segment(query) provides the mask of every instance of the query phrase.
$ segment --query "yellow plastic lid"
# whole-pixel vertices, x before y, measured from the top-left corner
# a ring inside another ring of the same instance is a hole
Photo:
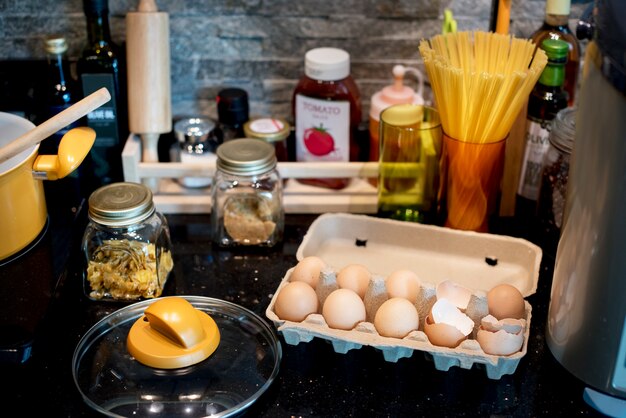
[[[127,341],[127,347],[130,354],[138,361],[148,366],[163,369],[171,369],[185,367],[201,362],[210,356],[218,347],[220,340],[220,333],[216,323],[208,314],[197,309],[184,298],[174,296],[163,298],[153,303],[145,310],[144,315],[135,321],[128,334]]]

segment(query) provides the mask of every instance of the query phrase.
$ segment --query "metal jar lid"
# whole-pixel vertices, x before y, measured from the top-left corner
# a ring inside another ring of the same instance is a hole
[[[552,127],[549,138],[549,142],[557,149],[566,154],[570,154],[573,149],[574,145],[576,130],[576,125],[577,107],[567,107],[558,112],[552,123]]]
[[[274,147],[270,144],[260,139],[244,138],[240,138],[223,143],[216,149],[217,157],[216,168],[228,174],[250,176],[262,174],[272,170],[276,165],[277,161]]]
[[[290,133],[290,126],[284,119],[266,117],[268,118],[259,118],[248,121],[244,125],[244,132],[247,138],[252,138],[262,139],[268,142],[278,142],[287,138]]]
[[[147,187],[139,183],[119,182],[100,187],[91,194],[88,201],[89,205],[88,217],[93,221],[106,226],[120,227],[132,225],[140,222],[151,216],[155,211],[151,190]]]

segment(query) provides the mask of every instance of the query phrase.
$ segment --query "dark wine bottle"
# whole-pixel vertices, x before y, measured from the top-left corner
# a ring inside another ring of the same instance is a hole
[[[37,96],[39,109],[36,113],[36,124],[40,124],[69,107],[81,98],[79,87],[71,75],[70,66],[66,54],[68,47],[64,36],[56,34],[47,36],[44,40],[44,46],[47,57],[47,69]],[[56,154],[60,139],[72,128],[80,125],[82,121],[78,120],[58,131],[45,140],[41,142],[39,152],[46,154]]]
[[[516,199],[516,217],[531,228],[536,217],[538,200],[540,191],[542,166],[545,154],[549,146],[549,138],[552,122],[559,111],[567,107],[568,99],[568,94],[563,88],[565,77],[565,66],[568,54],[568,45],[566,41],[555,39],[547,39],[542,42],[540,47],[545,51],[548,58],[548,62],[530,95],[527,110],[526,140]]]
[[[87,42],[77,63],[77,70],[82,88],[83,96],[87,96],[105,86],[111,95],[111,100],[88,114],[87,119],[87,125],[96,131],[96,139],[91,152],[94,165],[94,174],[98,181],[99,185],[103,185],[123,180],[123,175],[121,155],[128,133],[124,54],[118,46],[111,40],[108,16],[108,0],[83,0],[84,11],[87,23]]]
[[[70,65],[66,55],[68,48],[66,38],[62,35],[48,35],[43,42],[47,57],[47,66],[45,74],[40,81],[36,96],[37,109],[35,119],[35,124],[40,124],[63,111],[79,101],[82,95],[78,84],[71,74]],[[43,182],[47,200],[61,199],[66,203],[70,200],[72,205],[78,205],[87,198],[93,189],[93,167],[91,157],[88,155],[77,168],[64,178],[53,181]],[[60,142],[63,137],[70,129],[85,125],[85,119],[81,118],[61,129],[40,143],[39,154],[57,154]],[[56,206],[52,203],[50,210]]]
[[[531,40],[539,47],[544,39],[561,39],[568,43],[568,51],[567,62],[565,65],[565,71],[564,88],[568,95],[568,106],[574,106],[578,84],[578,78],[580,70],[580,46],[578,40],[572,31],[569,26],[569,21],[571,6],[571,0],[546,0],[545,17],[542,26],[535,31],[531,36]]]

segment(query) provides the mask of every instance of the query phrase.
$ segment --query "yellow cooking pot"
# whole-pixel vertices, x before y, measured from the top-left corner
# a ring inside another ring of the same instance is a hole
[[[60,142],[57,155],[38,155],[39,145],[34,145],[5,161],[0,164],[0,260],[4,260],[28,246],[42,231],[47,221],[47,210],[42,179],[53,180],[60,179],[68,175],[80,165],[89,152],[95,140],[96,135],[93,129],[85,127],[73,128],[65,134]],[[36,126],[26,119],[13,114],[0,112],[0,147],[4,146]]]

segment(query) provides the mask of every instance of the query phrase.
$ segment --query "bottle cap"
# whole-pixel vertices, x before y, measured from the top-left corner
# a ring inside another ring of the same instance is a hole
[[[577,107],[568,107],[558,112],[554,120],[553,119],[549,140],[554,147],[567,154],[570,154],[574,146],[575,135],[576,131],[576,121]]]
[[[346,78],[350,73],[350,57],[348,53],[342,49],[325,47],[309,50],[305,55],[305,75],[313,79],[323,81],[336,81]]]
[[[89,206],[88,217],[95,222],[104,225],[115,227],[120,227],[129,226],[142,221],[152,215],[155,211],[155,207],[153,203],[151,190],[142,184],[127,182],[119,182],[103,186],[95,190],[90,196],[88,202]]]
[[[541,48],[545,51],[547,56],[549,60],[554,61],[559,61],[567,58],[568,53],[569,49],[569,45],[566,41],[558,39],[551,39],[549,38],[544,40],[541,44]]]
[[[217,160],[216,167],[224,172],[235,175],[253,176],[265,173],[275,167],[277,162],[274,146],[260,139],[244,138],[239,138],[221,144],[217,149]]]
[[[174,125],[175,136],[181,145],[190,146],[206,143],[209,139],[216,126],[215,122],[212,119],[197,117],[178,120]]]
[[[375,120],[379,120],[380,112],[386,108],[394,104],[423,104],[423,99],[420,93],[416,93],[414,89],[403,84],[404,76],[408,70],[414,72],[418,79],[419,87],[420,92],[423,86],[423,78],[421,74],[417,69],[409,68],[399,65],[395,65],[392,70],[394,77],[394,84],[385,87],[373,95],[370,102],[370,112],[369,116]]]
[[[546,14],[555,15],[569,15],[571,8],[571,0],[547,0],[546,5]]]
[[[108,0],[83,0],[83,9],[85,14],[102,13],[108,12]]]
[[[68,47],[65,37],[61,35],[49,35],[45,40],[45,49],[47,53],[54,54],[62,54],[67,51]]]
[[[270,143],[281,141],[287,138],[290,133],[290,125],[285,120],[276,118],[268,118],[259,118],[248,121],[244,125],[244,132],[247,138],[253,138],[262,139]]]
[[[246,122],[249,118],[249,109],[248,96],[245,90],[238,88],[228,88],[220,91],[216,98],[217,104],[218,118],[221,123],[228,125],[240,125]]]

